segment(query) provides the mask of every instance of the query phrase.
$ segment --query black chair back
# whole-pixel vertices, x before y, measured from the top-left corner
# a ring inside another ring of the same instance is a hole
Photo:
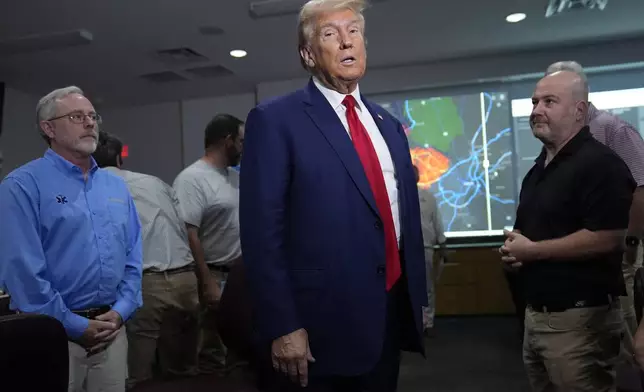
[[[0,317],[0,376],[4,385],[15,385],[10,390],[61,392],[67,391],[69,372],[68,342],[66,333],[61,323],[56,319],[42,315],[20,314]]]

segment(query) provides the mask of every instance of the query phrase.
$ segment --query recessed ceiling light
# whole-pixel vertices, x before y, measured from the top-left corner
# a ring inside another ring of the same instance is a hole
[[[506,17],[506,21],[510,23],[516,23],[522,21],[526,18],[526,14],[524,13],[515,13],[511,14]]]
[[[232,50],[230,53],[231,56],[237,58],[241,58],[246,56],[247,54],[248,53],[244,50]]]

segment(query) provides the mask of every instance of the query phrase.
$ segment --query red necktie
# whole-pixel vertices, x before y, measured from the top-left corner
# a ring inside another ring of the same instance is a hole
[[[400,277],[401,273],[400,259],[394,223],[389,199],[381,167],[375,150],[366,129],[359,119],[355,109],[356,101],[353,96],[347,95],[342,102],[346,109],[346,114],[352,141],[360,159],[374,196],[379,213],[383,223],[385,242],[386,270],[386,288],[388,292]]]

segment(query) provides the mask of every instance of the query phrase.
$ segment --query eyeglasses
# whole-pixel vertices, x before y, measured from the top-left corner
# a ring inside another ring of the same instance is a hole
[[[81,112],[74,112],[53,118],[46,121],[51,121],[64,118],[68,118],[72,123],[79,124],[83,124],[86,118],[90,119],[97,124],[102,124],[102,119],[100,115],[96,113],[85,114]]]

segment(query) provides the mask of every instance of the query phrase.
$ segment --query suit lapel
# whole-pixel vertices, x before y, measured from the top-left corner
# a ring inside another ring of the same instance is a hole
[[[386,117],[379,113],[379,111],[368,101],[362,95],[361,99],[369,111],[386,143],[392,159],[396,173],[401,173],[402,168],[400,165],[403,157],[400,156],[401,152],[399,136],[394,128],[392,130],[391,124],[385,121]]]
[[[334,110],[326,99],[311,80],[305,90],[306,95],[304,100],[306,112],[335,151],[345,167],[352,180],[374,212],[378,214],[375,200],[361,162],[352,142],[338,116]]]

